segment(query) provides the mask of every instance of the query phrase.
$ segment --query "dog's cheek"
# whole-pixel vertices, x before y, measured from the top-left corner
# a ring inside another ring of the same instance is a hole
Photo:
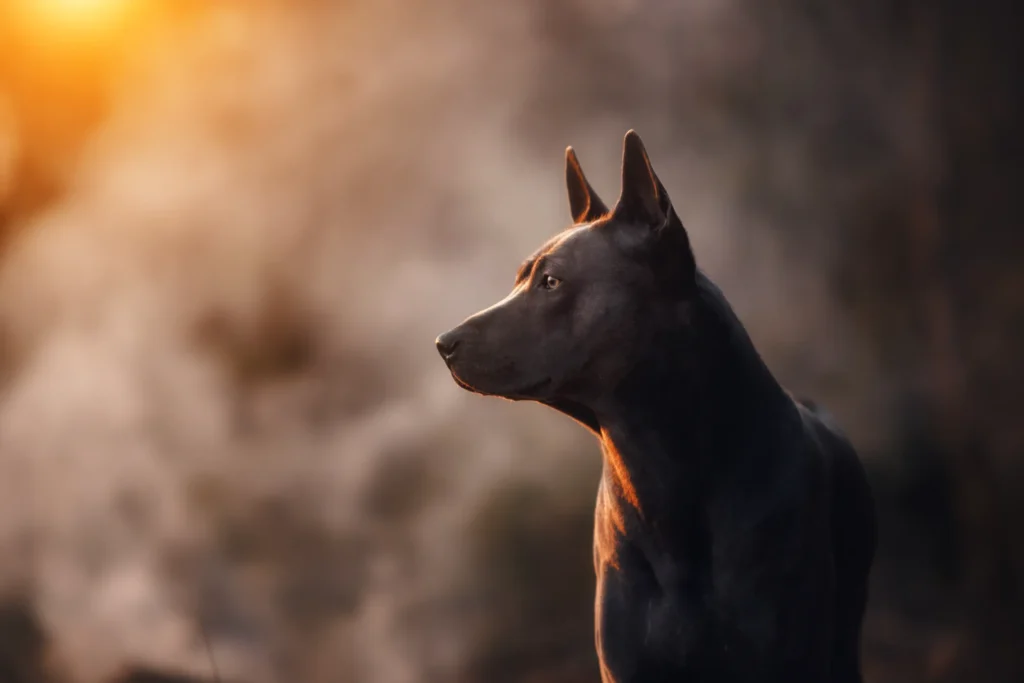
[[[574,309],[572,317],[572,332],[575,337],[591,345],[598,345],[610,337],[616,337],[630,326],[630,314],[632,307],[624,291],[620,288],[595,288],[588,296],[580,297]]]
[[[577,297],[572,308],[564,318],[570,333],[577,339],[585,339],[599,328],[604,317],[608,311],[608,303],[606,298],[599,295],[593,295],[588,293],[588,295]]]

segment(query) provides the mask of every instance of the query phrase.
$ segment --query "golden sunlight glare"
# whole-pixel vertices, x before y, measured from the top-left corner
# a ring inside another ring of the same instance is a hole
[[[29,20],[37,31],[67,34],[101,34],[116,27],[127,15],[132,6],[139,0],[21,0],[22,10],[25,19]]]

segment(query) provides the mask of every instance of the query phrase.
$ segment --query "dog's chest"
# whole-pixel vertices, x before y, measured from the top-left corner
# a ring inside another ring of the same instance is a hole
[[[714,672],[720,681],[746,680],[735,668],[764,657],[762,646],[774,639],[760,623],[765,613],[746,604],[747,593],[732,591],[730,577],[736,574],[746,576],[741,567],[721,567],[713,580],[710,540],[699,525],[687,524],[685,519],[647,520],[604,487],[599,491],[595,515],[594,556],[598,587],[595,608],[598,653],[607,671],[606,681],[659,681]]]
[[[623,555],[618,558],[617,564],[599,563],[595,616],[596,643],[606,683],[647,682],[678,680],[679,676],[694,674],[704,666],[702,661],[710,652],[707,646],[708,623],[697,602],[684,593],[668,593],[660,589],[645,570],[633,563],[633,558]]]
[[[702,628],[701,621],[704,617],[700,608],[703,588],[699,576],[708,574],[700,566],[702,553],[695,547],[691,554],[683,551],[683,535],[677,529],[671,538],[661,538],[660,534],[669,530],[655,530],[643,520],[640,512],[620,496],[605,480],[599,490],[595,516],[594,541],[594,559],[598,582],[596,608],[599,648],[607,650],[610,661],[621,660],[621,667],[639,666],[639,660],[660,659],[661,653],[673,660],[680,656]]]

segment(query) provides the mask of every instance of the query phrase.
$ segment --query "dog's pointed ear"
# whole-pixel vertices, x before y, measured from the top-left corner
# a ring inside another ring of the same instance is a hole
[[[646,222],[652,226],[660,226],[667,216],[668,197],[663,193],[660,181],[654,172],[642,140],[635,130],[630,129],[626,134],[623,141],[621,188],[620,196],[615,211],[621,217]]]
[[[571,146],[566,149],[566,162],[565,169],[570,209],[574,224],[580,224],[594,221],[608,213],[608,209],[596,193],[586,178],[582,170],[577,157]]]
[[[658,243],[668,248],[658,250],[662,256],[674,261],[676,274],[682,274],[684,282],[690,282],[696,273],[696,264],[687,233],[662,183],[655,172],[640,136],[632,129],[626,133],[623,141],[622,184],[620,197],[612,213],[618,218],[648,226],[657,238]]]

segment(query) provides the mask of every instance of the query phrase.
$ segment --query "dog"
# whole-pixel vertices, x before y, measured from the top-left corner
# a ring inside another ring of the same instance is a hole
[[[818,405],[792,397],[773,376],[720,290],[697,266],[688,235],[639,137],[632,129],[624,137],[619,200],[608,210],[588,181],[571,146],[566,151],[566,177],[572,225],[548,241],[520,266],[510,295],[436,338],[436,346],[458,386],[480,394],[542,403],[576,420],[599,438],[603,457],[594,524],[595,640],[603,683],[691,682],[696,683],[861,683],[860,640],[877,534],[874,504],[864,469],[850,441]]]

